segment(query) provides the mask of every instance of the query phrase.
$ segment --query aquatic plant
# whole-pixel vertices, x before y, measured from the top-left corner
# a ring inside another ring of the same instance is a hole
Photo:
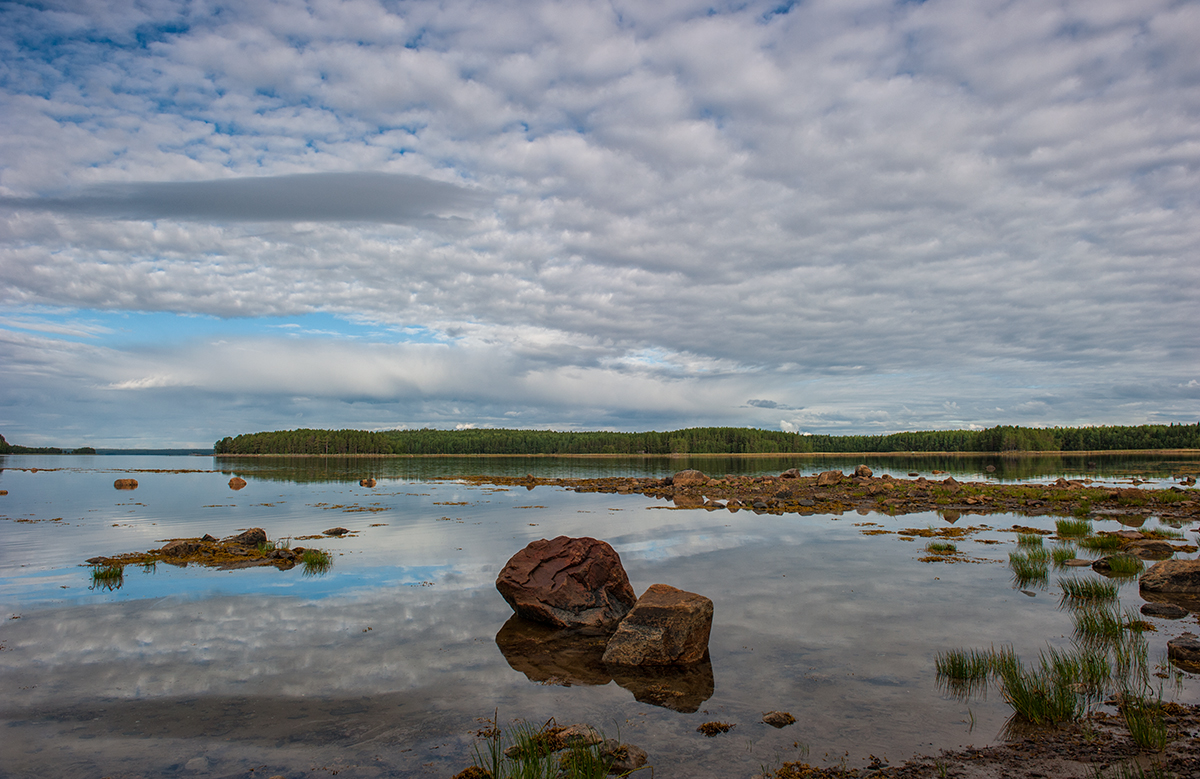
[[[1116,600],[1118,593],[1118,585],[1113,582],[1101,579],[1091,578],[1065,578],[1058,581],[1062,591],[1060,605],[1074,605],[1103,602],[1112,602]]]
[[[476,742],[474,764],[480,778],[487,776],[493,779],[605,779],[613,768],[613,754],[604,748],[605,741],[602,734],[597,733],[596,743],[587,743],[585,739],[563,739],[559,734],[564,728],[552,727],[553,719],[538,729],[523,721],[514,724],[506,733],[491,720],[489,728],[477,734],[485,741],[486,747],[483,751]],[[641,768],[615,775],[627,777]]]
[[[1167,728],[1163,714],[1161,700],[1150,700],[1139,695],[1126,694],[1121,697],[1120,711],[1134,743],[1143,748],[1162,752],[1167,742]]]
[[[93,566],[91,574],[92,588],[101,588],[110,590],[119,589],[123,583],[124,566],[114,563],[105,563]]]
[[[324,550],[311,548],[306,548],[301,556],[300,561],[303,566],[303,575],[319,575],[327,573],[332,567],[333,563],[332,555]]]
[[[1076,552],[1074,548],[1068,545],[1062,546],[1055,546],[1051,551],[1052,560],[1055,566],[1060,568],[1065,566],[1066,562],[1076,558]]]
[[[959,551],[954,543],[938,541],[933,541],[926,545],[925,550],[931,554],[955,554]]]
[[[1080,539],[1077,543],[1084,548],[1099,551],[1111,551],[1119,549],[1125,544],[1124,540],[1118,536],[1108,535],[1098,535]]]
[[[1036,725],[1050,725],[1077,719],[1082,713],[1082,707],[1073,685],[1074,679],[1063,674],[1063,666],[1055,664],[1054,657],[1043,654],[1039,666],[1026,669],[1020,661],[1002,666],[999,672],[999,679],[1003,698],[1023,720]]]
[[[1038,559],[1031,555],[1019,552],[1009,553],[1009,566],[1013,573],[1015,583],[1021,587],[1034,583],[1045,583],[1048,578],[1048,563],[1049,553],[1046,554],[1046,559]]]
[[[1177,540],[1185,538],[1182,531],[1166,527],[1159,526],[1149,530],[1143,529],[1141,532],[1148,537],[1158,539],[1168,539]]]
[[[965,700],[985,691],[992,668],[994,653],[988,651],[956,649],[938,653],[935,658],[936,673],[939,684],[948,693]]]
[[[1023,547],[1041,547],[1043,544],[1043,540],[1041,534],[1025,533],[1019,533],[1017,539],[1018,546]]]
[[[1064,519],[1055,520],[1056,531],[1059,536],[1066,538],[1084,537],[1089,535],[1092,531],[1092,523],[1086,519]]]
[[[1109,569],[1112,574],[1116,576],[1131,576],[1139,574],[1144,568],[1143,562],[1138,558],[1132,555],[1124,554],[1120,554],[1108,558]]]

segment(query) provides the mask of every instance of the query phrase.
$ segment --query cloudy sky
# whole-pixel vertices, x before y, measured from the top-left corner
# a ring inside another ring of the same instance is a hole
[[[499,426],[638,430],[721,424],[832,433],[985,426],[1196,422],[1200,401],[1200,2],[1114,0],[699,2],[691,0],[286,1],[51,0],[0,3],[0,433],[22,444],[190,447],[240,432],[297,427]]]

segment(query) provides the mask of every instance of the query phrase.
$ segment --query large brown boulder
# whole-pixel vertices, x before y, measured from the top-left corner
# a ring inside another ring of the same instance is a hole
[[[267,536],[264,530],[260,528],[252,528],[226,540],[226,543],[236,545],[255,548],[267,542]]]
[[[1200,560],[1171,559],[1158,562],[1141,576],[1139,586],[1141,593],[1176,593],[1192,595],[1200,595]]]
[[[817,478],[817,486],[828,486],[838,484],[844,478],[844,474],[840,471],[826,471],[819,474]]]
[[[235,476],[229,480],[228,485],[234,491],[240,490],[247,486],[247,482],[242,478]]]
[[[693,469],[688,469],[676,473],[672,478],[672,485],[675,487],[699,486],[707,483],[708,479],[701,471]]]
[[[855,468],[854,475],[860,478],[871,478],[873,475],[873,470],[864,464],[861,464]]]
[[[560,627],[606,630],[616,625],[629,611],[637,600],[617,553],[608,543],[589,537],[575,538],[560,536],[551,540],[542,539],[531,543],[511,558],[499,574],[495,586],[517,614],[527,619]]]
[[[618,627],[605,650],[603,661],[608,664],[626,666],[657,665],[684,665],[698,662],[705,657],[713,618],[713,602],[706,597],[662,584],[655,584],[650,586]]]

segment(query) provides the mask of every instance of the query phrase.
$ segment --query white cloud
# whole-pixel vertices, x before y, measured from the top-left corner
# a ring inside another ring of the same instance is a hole
[[[257,364],[234,359],[238,391],[353,400],[545,404],[550,395],[572,425],[660,426],[682,419],[774,426],[777,420],[751,397],[806,411],[787,423],[821,431],[1014,422],[1057,423],[1194,420],[1196,405],[1181,391],[1200,355],[1194,324],[1198,284],[1200,100],[1190,42],[1200,35],[1200,17],[1190,5],[1018,2],[1001,7],[940,3],[805,3],[773,15],[774,4],[626,6],[576,0],[551,6],[525,3],[276,3],[258,0],[209,13],[193,6],[108,4],[57,12],[6,5],[0,23],[0,197],[0,303],[18,320],[32,306],[210,314],[221,317],[290,316],[320,311],[379,326],[417,329],[459,349],[445,360],[388,351],[266,347]],[[169,377],[178,391],[225,392],[203,377],[216,366],[201,348],[124,353],[125,373],[95,380],[128,387]],[[303,187],[336,173],[342,182],[406,181],[451,198],[450,208],[352,187],[340,194]],[[455,360],[462,364],[500,378],[492,392],[471,392]],[[330,364],[351,360],[342,377],[309,378],[317,353]],[[1137,376],[1146,384],[1131,407],[1119,376]],[[20,436],[54,436],[51,421],[19,427]],[[248,201],[220,197],[211,181],[238,194],[268,188]],[[480,425],[516,410],[472,408]],[[62,404],[19,363],[32,392]]]

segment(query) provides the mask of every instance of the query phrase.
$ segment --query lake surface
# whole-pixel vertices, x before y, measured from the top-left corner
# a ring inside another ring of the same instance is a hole
[[[859,463],[845,458],[624,458],[236,459],[148,456],[0,456],[0,599],[0,776],[451,776],[469,764],[480,718],[585,721],[648,750],[656,776],[749,777],[790,759],[861,765],[872,754],[896,763],[919,753],[996,741],[1010,710],[995,693],[967,704],[940,692],[933,659],[942,649],[1010,644],[1027,660],[1049,645],[1070,646],[1072,618],[1057,605],[1057,576],[1096,576],[1088,568],[1053,574],[1047,589],[1016,590],[1005,562],[1016,544],[1012,524],[1053,528],[1052,518],[964,515],[956,524],[988,527],[959,546],[972,563],[922,563],[923,541],[866,532],[947,526],[936,514],[808,516],[678,510],[647,497],[469,485],[440,479],[456,475],[661,476],[691,466],[712,474],[767,474],[798,466],[805,474]],[[658,582],[705,594],[716,604],[709,665],[670,677],[628,675],[613,680],[585,649],[534,652],[493,583],[507,559],[532,540],[560,535],[598,537],[618,550],[636,592]],[[335,525],[354,531],[348,538],[298,542],[332,551],[334,568],[319,577],[271,568],[219,571],[158,565],[151,573],[129,566],[119,589],[93,588],[86,557],[156,548],[166,539],[263,527],[272,539],[316,534]],[[1200,468],[1196,457],[1092,456],[1086,458],[882,457],[866,460],[877,474],[946,471],[960,480],[1051,481],[1059,476],[1089,476],[1101,483],[1163,485]],[[1196,627],[1195,616],[1175,622],[1157,620],[1149,638],[1151,663],[1164,662],[1166,639]],[[1198,682],[1188,677],[1164,687],[1165,698],[1200,703]],[[798,723],[777,731],[759,720],[767,710],[791,711]],[[734,730],[710,740],[694,730],[711,719],[735,723]],[[1140,606],[1135,581],[1121,587],[1123,605]],[[137,478],[137,491],[115,491],[114,478]],[[235,493],[226,484],[235,473],[250,483]],[[367,475],[378,480],[374,490],[357,485]]]

